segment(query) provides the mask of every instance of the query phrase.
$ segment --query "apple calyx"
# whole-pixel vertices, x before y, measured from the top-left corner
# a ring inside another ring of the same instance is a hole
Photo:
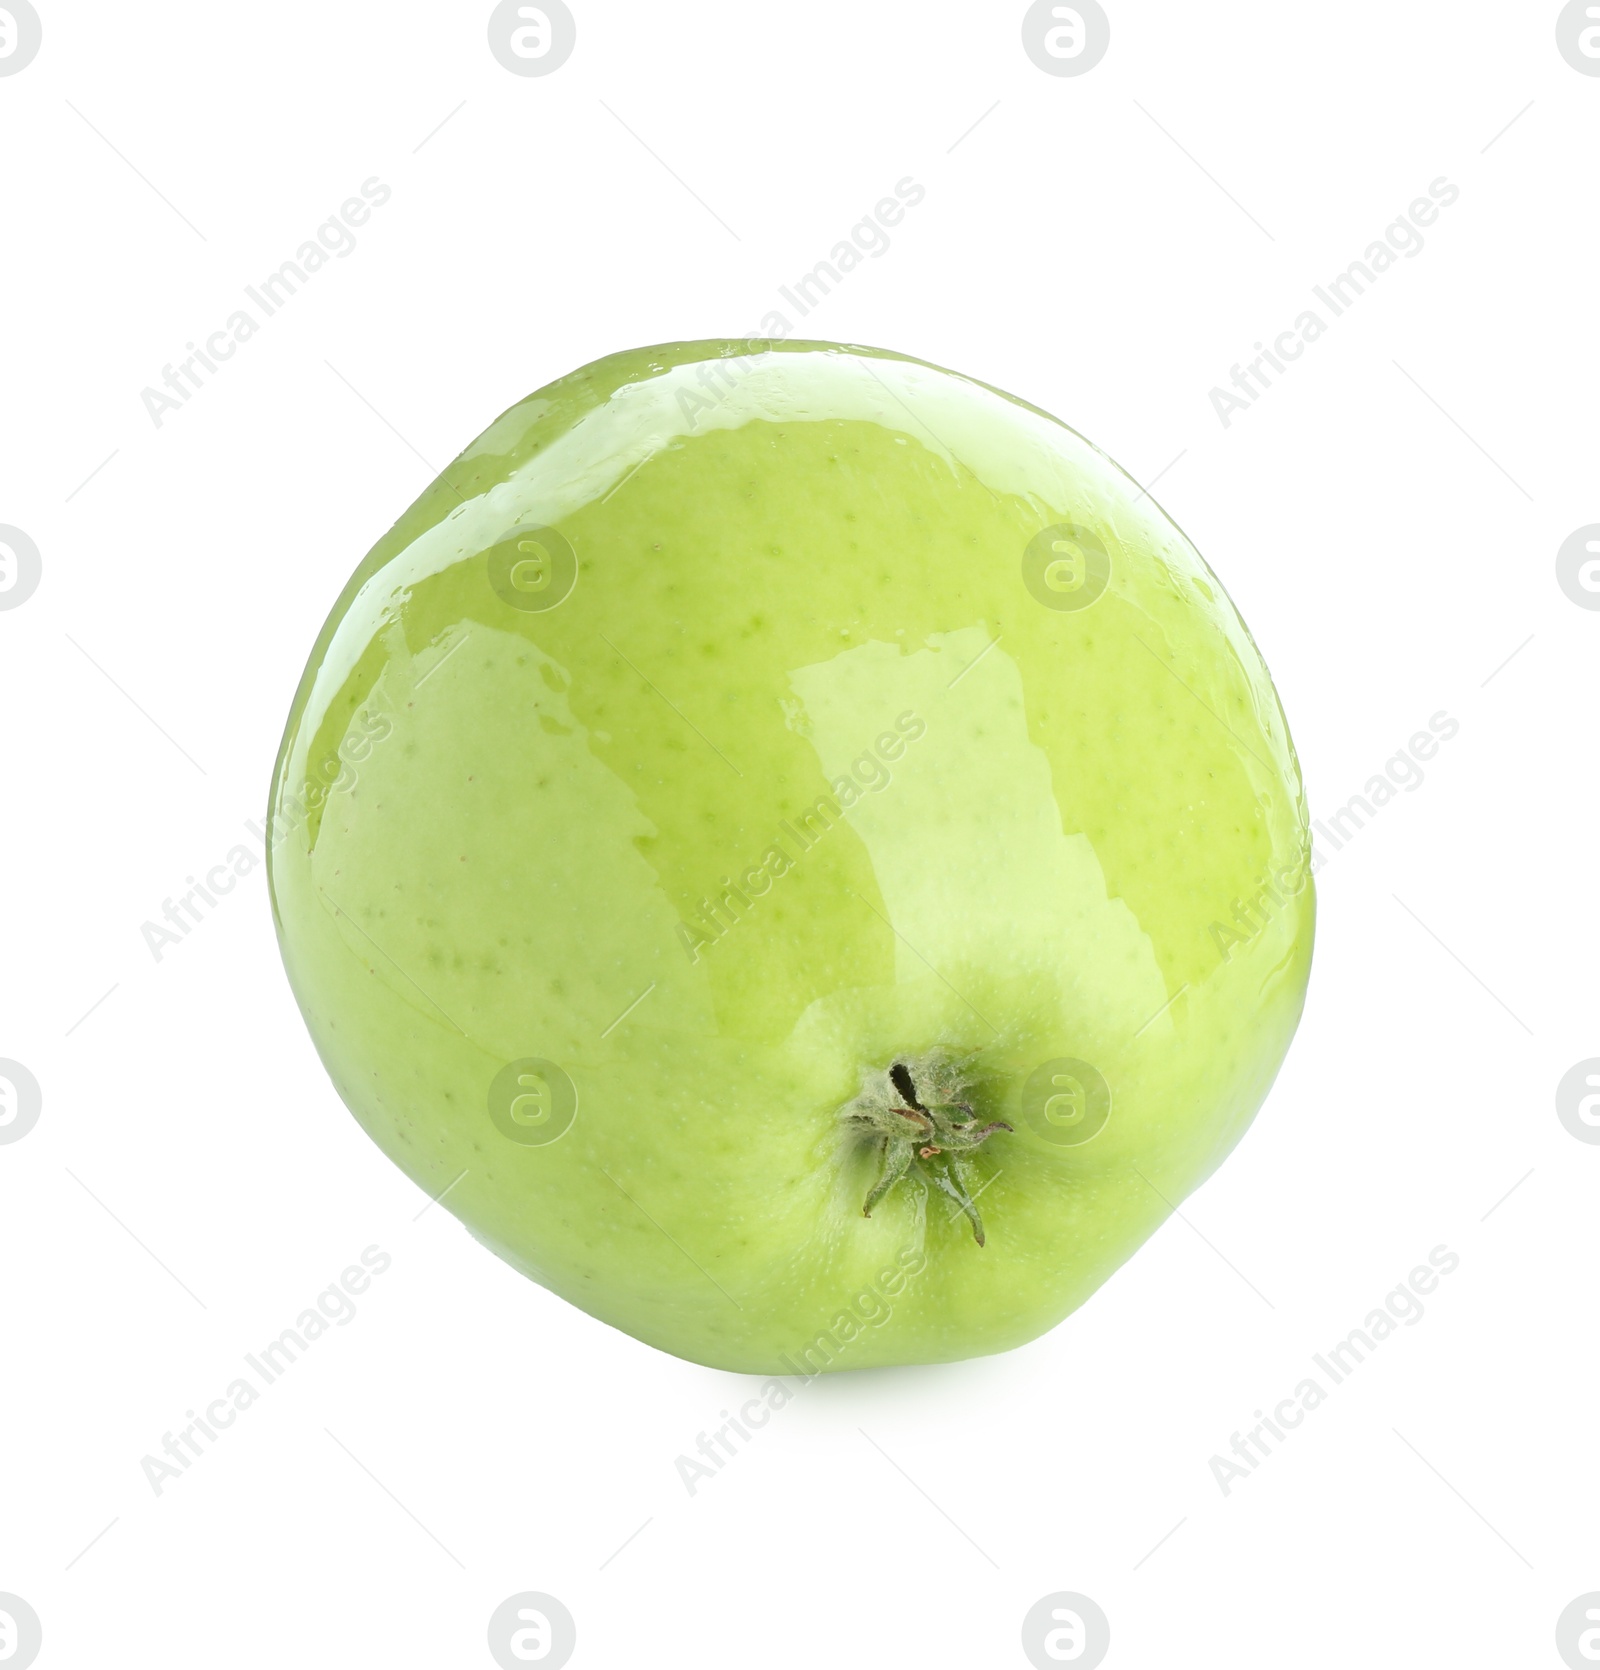
[[[957,1205],[971,1223],[977,1246],[985,1246],[985,1236],[973,1189],[973,1169],[968,1159],[993,1132],[1014,1130],[1009,1124],[998,1120],[979,1126],[973,1105],[960,1097],[970,1081],[961,1063],[937,1053],[915,1061],[901,1060],[867,1075],[860,1095],[840,1112],[845,1124],[880,1144],[881,1162],[879,1174],[864,1202],[863,1216],[870,1217],[874,1206],[903,1178],[913,1171]]]

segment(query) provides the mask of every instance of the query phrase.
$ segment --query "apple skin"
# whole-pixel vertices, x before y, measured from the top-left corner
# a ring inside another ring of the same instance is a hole
[[[1315,920],[1307,817],[1293,745],[1265,664],[1229,599],[1182,533],[1118,466],[1051,416],[971,379],[880,349],[790,341],[685,343],[618,354],[566,376],[505,413],[426,490],[356,571],[321,632],[294,702],[273,783],[270,887],[285,965],[314,1042],[341,1097],[382,1150],[505,1260],[577,1307],[669,1353],[724,1369],[772,1374],[954,1360],[1022,1345],[1077,1308],[1230,1153],[1265,1097],[1299,1021]],[[974,1116],[1006,1122],[969,1159],[986,1245],[922,1161],[863,1216],[881,1154],[842,1113],[897,1062],[963,1061]]]

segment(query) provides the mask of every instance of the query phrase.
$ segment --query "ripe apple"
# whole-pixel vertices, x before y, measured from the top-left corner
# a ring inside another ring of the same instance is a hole
[[[272,792],[271,892],[288,976],[338,1093],[380,1147],[505,1260],[584,1310],[668,1352],[727,1369],[773,1373],[959,1359],[1030,1341],[1081,1304],[1228,1154],[1265,1098],[1301,1014],[1314,934],[1308,829],[1296,758],[1267,669],[1228,597],[1176,525],[1107,457],[1046,413],[972,380],[895,353],[815,342],[686,343],[614,355],[560,379],[502,415],[431,485],[360,565],[321,631],[291,711]]]

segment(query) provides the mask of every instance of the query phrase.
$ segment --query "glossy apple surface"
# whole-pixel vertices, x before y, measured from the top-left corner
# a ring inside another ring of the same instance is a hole
[[[1079,1306],[1228,1154],[1266,1096],[1301,1013],[1314,933],[1306,814],[1292,745],[1266,666],[1229,600],[1182,533],[1118,467],[1056,419],[970,379],[881,350],[791,342],[681,344],[616,355],[567,376],[503,414],[417,501],[361,564],[326,622],[293,705],[273,787],[272,900],[293,991],[338,1092],[378,1146],[500,1256],[574,1305],[664,1350],[727,1369],[777,1373],[957,1359],[1027,1342]]]

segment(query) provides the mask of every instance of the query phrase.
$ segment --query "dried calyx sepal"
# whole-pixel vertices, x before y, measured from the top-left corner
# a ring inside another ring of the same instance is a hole
[[[985,1245],[984,1229],[974,1198],[974,1171],[969,1158],[992,1133],[1014,1129],[998,1120],[979,1125],[973,1105],[963,1097],[971,1082],[966,1062],[937,1053],[922,1058],[897,1060],[887,1069],[870,1073],[859,1096],[841,1111],[844,1122],[854,1130],[877,1140],[881,1156],[880,1172],[865,1200],[862,1215],[870,1217],[874,1206],[912,1170],[957,1205],[971,1223],[977,1245]]]

